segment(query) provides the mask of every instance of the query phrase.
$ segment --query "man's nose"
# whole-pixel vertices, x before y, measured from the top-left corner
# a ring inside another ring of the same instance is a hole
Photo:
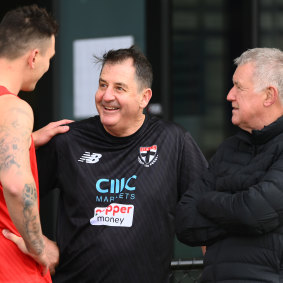
[[[235,86],[233,86],[228,93],[226,99],[229,101],[231,101],[235,99],[235,95],[234,90]]]
[[[111,87],[107,87],[107,88],[104,93],[103,98],[103,99],[107,101],[114,100],[115,98],[113,89]]]

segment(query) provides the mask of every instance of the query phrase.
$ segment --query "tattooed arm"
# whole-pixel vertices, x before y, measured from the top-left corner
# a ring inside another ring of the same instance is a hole
[[[33,125],[33,115],[31,107],[25,102],[15,97],[8,95],[1,98],[0,111],[0,179],[3,189],[3,193],[10,216],[15,226],[22,237],[25,243],[30,256],[31,256],[44,267],[44,274],[48,270],[49,262],[46,254],[40,221],[38,206],[37,192],[35,182],[31,171],[29,151],[31,140],[31,136]]]

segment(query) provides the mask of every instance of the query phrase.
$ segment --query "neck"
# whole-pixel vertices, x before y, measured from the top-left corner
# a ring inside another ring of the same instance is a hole
[[[257,119],[257,124],[255,124],[254,123],[253,128],[242,128],[242,129],[251,133],[252,133],[253,130],[261,130],[266,126],[270,125],[283,115],[283,106],[282,106],[279,104],[272,107],[268,108],[268,111],[267,111],[260,116],[258,114],[256,121]]]
[[[5,87],[11,92],[17,95],[21,89],[23,74],[22,70],[16,60],[12,61],[7,60],[2,58],[0,58],[0,85],[4,86]]]
[[[281,103],[277,103],[273,105],[275,107],[272,107],[271,106],[270,111],[266,112],[264,117],[263,119],[264,123],[262,124],[262,128],[274,122],[283,115],[283,105],[282,107]]]
[[[130,127],[123,127],[125,128],[115,126],[111,127],[110,127],[103,125],[104,128],[110,135],[118,137],[126,137],[131,135],[138,131],[143,124],[145,119],[145,115],[143,113],[142,115],[136,122],[132,123]]]

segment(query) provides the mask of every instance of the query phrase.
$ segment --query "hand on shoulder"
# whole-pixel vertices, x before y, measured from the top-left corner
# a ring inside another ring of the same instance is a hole
[[[42,146],[51,140],[55,135],[64,133],[68,131],[70,126],[66,125],[75,121],[72,120],[64,119],[54,122],[52,122],[48,124],[44,127],[32,133],[33,138],[35,146],[35,148]]]

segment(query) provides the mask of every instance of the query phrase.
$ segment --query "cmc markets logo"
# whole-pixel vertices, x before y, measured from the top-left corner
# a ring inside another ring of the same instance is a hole
[[[114,200],[121,199],[131,199],[131,200],[135,199],[135,192],[136,188],[135,185],[135,181],[138,177],[135,175],[133,175],[129,178],[124,177],[120,179],[113,179],[103,178],[99,179],[96,183],[96,191],[104,195],[97,196],[96,199],[97,202],[113,202]]]
[[[157,145],[154,145],[150,146],[140,147],[139,155],[138,159],[139,163],[145,166],[146,167],[148,167],[152,165],[156,162],[158,158],[157,151]]]

